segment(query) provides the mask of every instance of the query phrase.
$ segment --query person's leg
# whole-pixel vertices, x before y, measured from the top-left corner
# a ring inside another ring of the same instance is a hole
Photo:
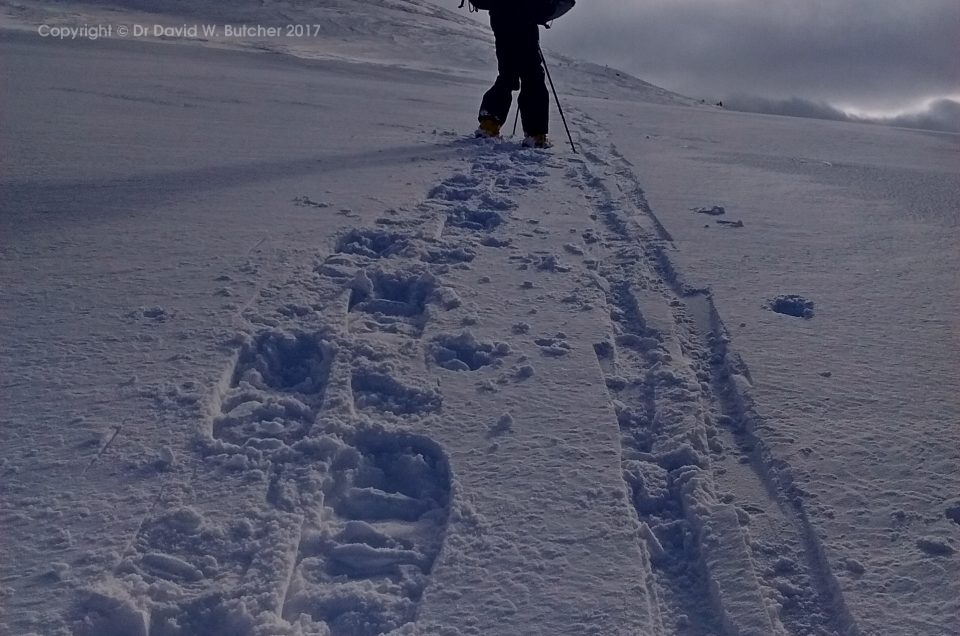
[[[539,26],[531,22],[518,25],[517,47],[515,51],[521,84],[521,89],[518,103],[523,123],[524,133],[529,136],[547,135],[549,125],[549,93],[546,86],[539,45]]]
[[[517,53],[518,34],[513,23],[509,20],[509,16],[504,16],[496,12],[490,12],[491,25],[495,37],[498,66],[498,76],[494,84],[484,95],[482,100],[478,118],[481,122],[486,119],[492,119],[501,125],[506,121],[512,101],[512,91],[520,89],[520,71],[517,63],[519,59]]]

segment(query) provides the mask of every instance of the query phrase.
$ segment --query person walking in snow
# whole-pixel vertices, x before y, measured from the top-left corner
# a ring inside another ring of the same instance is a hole
[[[525,137],[522,145],[529,147],[545,148],[551,145],[547,138],[549,122],[549,95],[546,85],[539,44],[539,21],[532,7],[535,3],[518,0],[479,0],[471,3],[476,7],[489,10],[491,27],[494,33],[498,72],[498,76],[494,84],[483,96],[478,116],[479,126],[475,136],[497,138],[510,110],[513,91],[519,90],[518,105]]]

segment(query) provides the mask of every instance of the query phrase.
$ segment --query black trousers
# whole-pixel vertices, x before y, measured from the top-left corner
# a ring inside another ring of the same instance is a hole
[[[549,95],[541,62],[539,44],[539,25],[509,9],[490,10],[491,26],[495,37],[498,66],[498,76],[494,84],[483,96],[479,116],[480,120],[492,118],[502,124],[506,122],[512,100],[512,91],[520,90],[518,102],[524,133],[528,135],[547,134],[549,122]]]

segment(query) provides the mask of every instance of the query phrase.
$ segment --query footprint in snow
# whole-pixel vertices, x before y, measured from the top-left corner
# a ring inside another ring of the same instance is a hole
[[[305,614],[324,623],[332,636],[369,636],[387,633],[415,620],[419,601],[430,580],[433,565],[444,541],[451,494],[451,481],[446,457],[433,441],[413,435],[375,431],[357,433],[334,457],[335,470],[326,482],[323,513],[313,517],[323,520],[304,529],[281,615],[290,622]]]
[[[318,411],[323,403],[335,348],[322,334],[268,330],[257,335],[242,347],[231,376],[230,387],[221,401],[220,413],[213,421],[213,438],[233,445],[275,450],[292,444],[308,434]]]

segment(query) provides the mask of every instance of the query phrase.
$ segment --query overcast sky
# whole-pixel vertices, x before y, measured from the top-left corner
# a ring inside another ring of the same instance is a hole
[[[578,57],[622,68],[640,78],[693,97],[721,99],[738,93],[773,98],[799,97],[866,111],[886,111],[915,108],[926,99],[949,96],[960,98],[960,0],[579,0],[577,6],[542,36],[545,46]]]

